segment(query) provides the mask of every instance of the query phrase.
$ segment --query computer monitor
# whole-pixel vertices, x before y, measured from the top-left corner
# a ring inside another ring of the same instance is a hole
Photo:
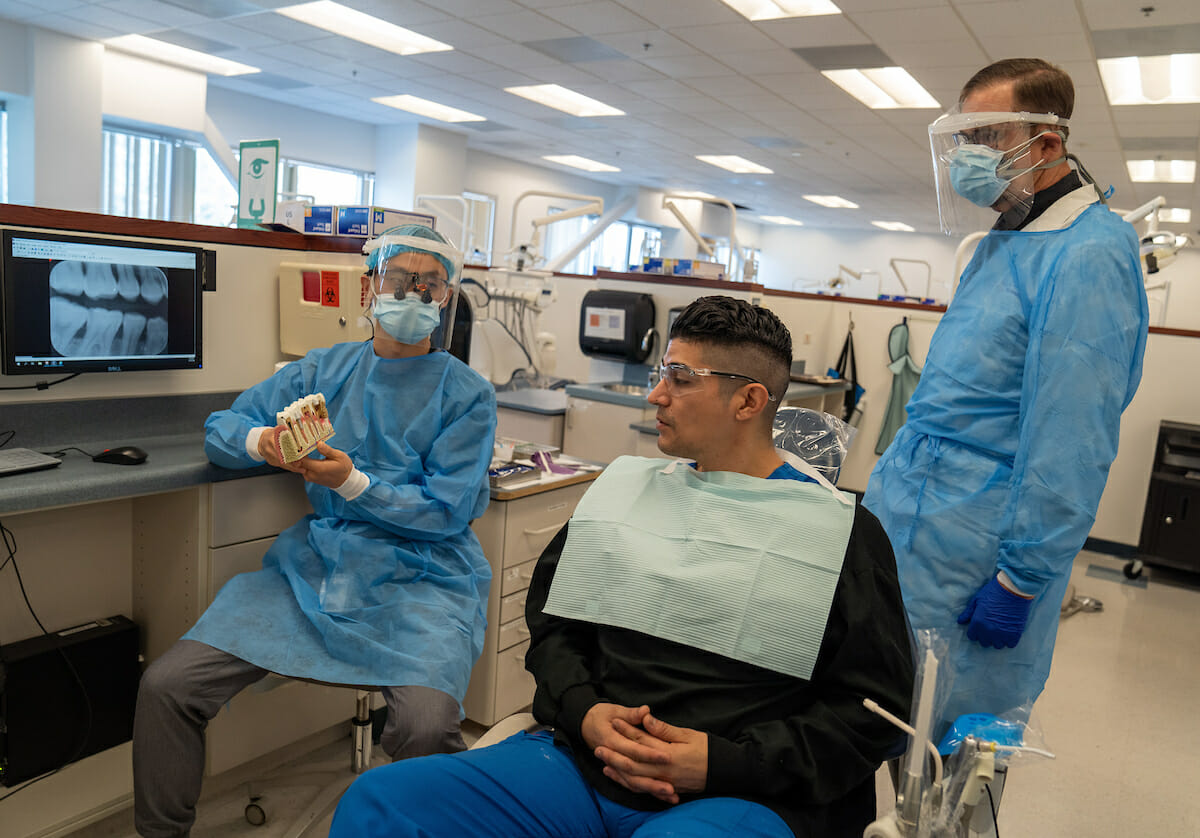
[[[203,248],[62,234],[56,232],[3,230],[0,260],[0,343],[2,347],[2,370],[5,375],[201,368]]]

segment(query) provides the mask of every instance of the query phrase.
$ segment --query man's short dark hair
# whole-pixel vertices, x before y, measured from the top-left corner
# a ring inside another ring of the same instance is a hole
[[[771,310],[729,296],[706,296],[693,301],[676,317],[667,337],[702,344],[717,349],[736,363],[736,367],[724,370],[748,375],[762,382],[776,399],[773,404],[777,407],[789,384],[792,358],[792,342],[789,330]]]
[[[1075,90],[1070,76],[1063,70],[1041,59],[1033,58],[1015,58],[998,61],[978,71],[964,86],[959,97],[959,104],[976,91],[998,84],[1013,82],[1014,107],[1027,112],[1052,114],[1065,118],[1071,118],[1075,99]],[[1068,127],[1061,127],[1065,136],[1069,134]]]

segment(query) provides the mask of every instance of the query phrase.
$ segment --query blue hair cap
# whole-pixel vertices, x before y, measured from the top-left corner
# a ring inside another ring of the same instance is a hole
[[[367,255],[366,267],[367,271],[374,271],[381,261],[385,262],[394,256],[408,252],[422,253],[433,256],[444,266],[448,280],[453,281],[455,272],[453,264],[443,254],[421,249],[419,246],[402,244],[388,244],[372,251]],[[446,237],[427,226],[415,224],[406,224],[387,229],[378,237],[407,237],[428,239],[443,245],[453,246]]]

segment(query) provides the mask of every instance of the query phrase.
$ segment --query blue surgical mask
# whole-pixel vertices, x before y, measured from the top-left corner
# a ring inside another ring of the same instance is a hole
[[[432,302],[425,303],[417,293],[411,293],[401,300],[390,297],[375,297],[373,312],[375,320],[393,339],[406,344],[415,344],[430,336],[440,322],[440,304]]]
[[[1033,171],[1054,166],[1066,162],[1065,156],[1046,165],[1041,161],[1024,169],[1014,169],[1013,164],[1020,159],[1036,140],[1051,132],[1039,133],[1010,151],[1000,151],[985,145],[975,144],[964,144],[956,148],[950,162],[949,170],[951,183],[956,192],[966,199],[982,207],[991,207],[998,201],[1008,187],[1016,178]]]
[[[957,193],[970,202],[982,207],[991,207],[998,201],[1008,187],[1010,181],[999,176],[998,169],[1004,157],[1004,153],[988,146],[975,144],[964,144],[956,148],[949,162],[949,173],[952,186]]]

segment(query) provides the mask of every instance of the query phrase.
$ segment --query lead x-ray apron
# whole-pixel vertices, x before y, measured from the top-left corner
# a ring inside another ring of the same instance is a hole
[[[816,662],[854,519],[854,502],[822,480],[823,486],[792,480],[769,480],[732,472],[699,472],[681,464],[636,457],[620,457],[594,483],[576,509],[544,611],[557,616],[629,629],[722,655],[799,678],[809,679]]]

